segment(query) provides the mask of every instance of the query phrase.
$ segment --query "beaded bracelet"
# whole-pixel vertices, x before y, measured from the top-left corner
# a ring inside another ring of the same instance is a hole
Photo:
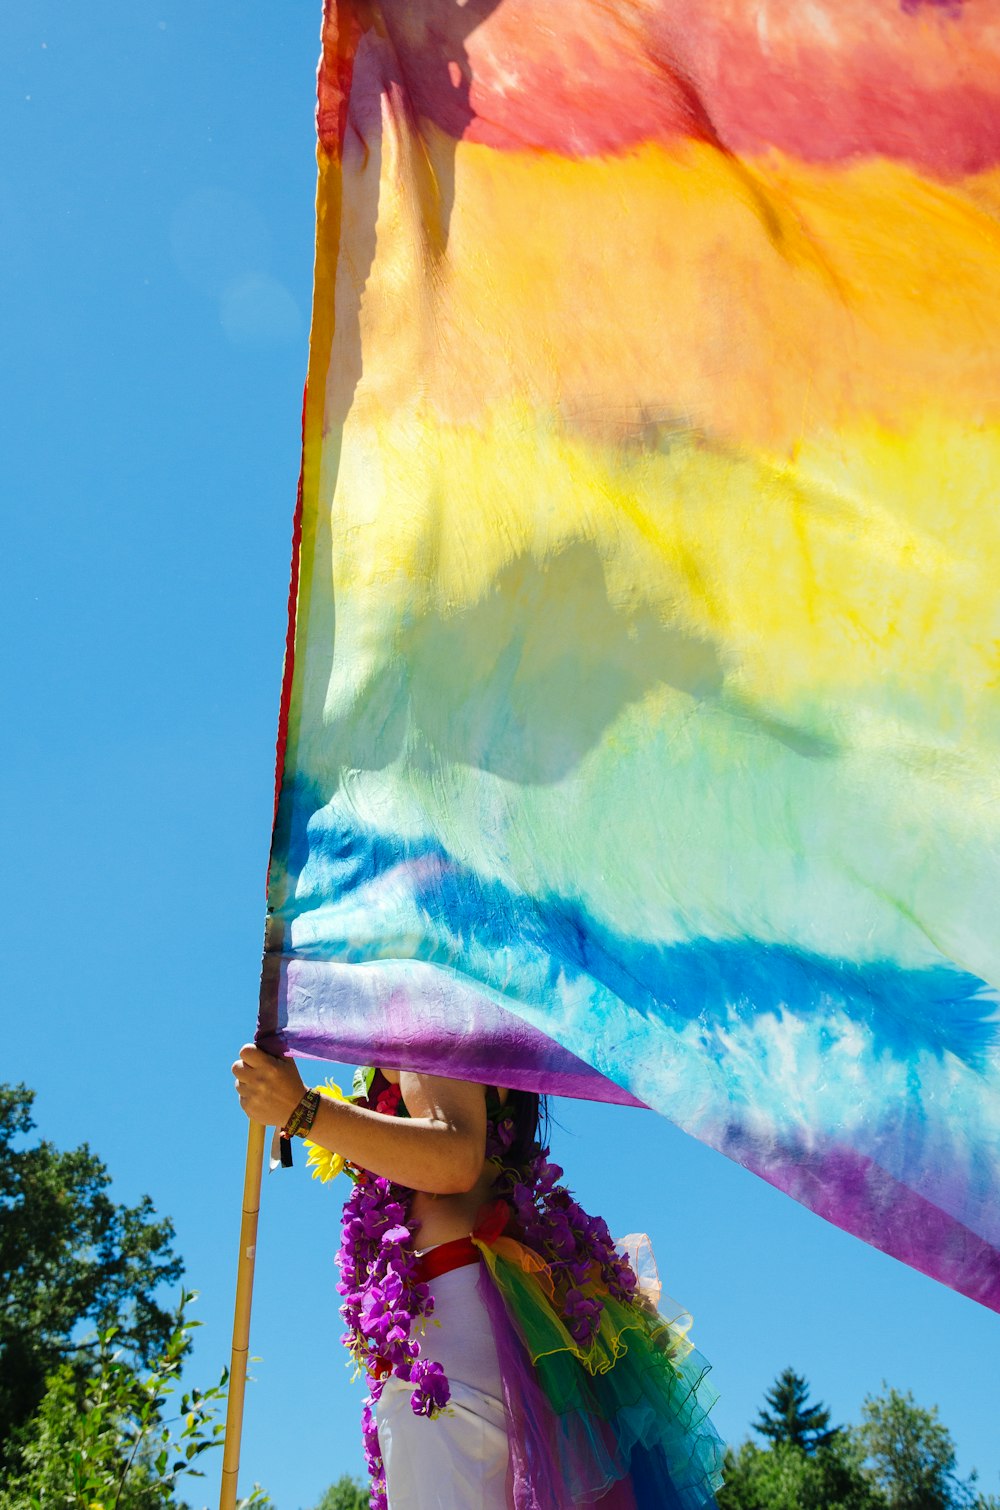
[[[306,1091],[298,1104],[291,1114],[282,1132],[285,1139],[296,1135],[305,1137],[311,1129],[320,1102],[320,1092],[314,1088]]]

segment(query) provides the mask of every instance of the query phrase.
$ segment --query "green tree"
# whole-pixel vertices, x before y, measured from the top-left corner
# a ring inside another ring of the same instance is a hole
[[[847,1433],[838,1433],[830,1443],[811,1453],[789,1442],[778,1442],[765,1449],[747,1440],[737,1453],[727,1453],[724,1485],[718,1495],[719,1510],[885,1510],[885,1502],[863,1470],[860,1450]]]
[[[195,1322],[186,1319],[186,1308],[194,1296],[182,1292],[173,1330],[163,1352],[149,1372],[137,1372],[118,1346],[114,1327],[99,1335],[90,1376],[63,1362],[48,1379],[38,1410],[13,1436],[9,1445],[9,1467],[0,1496],[0,1510],[155,1510],[176,1505],[175,1492],[182,1478],[201,1475],[198,1465],[203,1453],[221,1443],[224,1427],[217,1415],[226,1395],[226,1374],[207,1392],[194,1389],[179,1396],[174,1414],[167,1413],[170,1400],[177,1396],[181,1366]],[[268,1499],[257,1487],[242,1505],[267,1506]]]
[[[829,1428],[830,1412],[823,1405],[808,1405],[809,1387],[807,1380],[786,1367],[764,1398],[770,1409],[763,1409],[754,1425],[756,1431],[774,1444],[786,1444],[800,1449],[807,1454],[813,1454],[821,1448],[830,1446],[841,1428]]]
[[[991,1510],[997,1503],[994,1497],[977,1492],[974,1476],[967,1482],[958,1477],[956,1448],[950,1433],[939,1418],[937,1407],[926,1409],[917,1405],[912,1394],[890,1389],[886,1395],[865,1398],[862,1422],[853,1432],[866,1461],[869,1474],[890,1510]]]
[[[808,1387],[802,1378],[787,1369],[766,1396],[770,1410],[763,1410],[755,1428],[770,1439],[766,1448],[747,1440],[737,1452],[727,1451],[724,1483],[718,1497],[720,1510],[1000,1510],[1000,1500],[979,1490],[974,1472],[968,1481],[958,1477],[954,1442],[934,1408],[927,1410],[917,1406],[911,1394],[890,1390],[884,1396],[865,1399],[862,1425],[831,1429],[826,1408],[807,1405]]]
[[[45,1393],[47,1378],[69,1362],[81,1380],[88,1368],[87,1345],[77,1341],[83,1324],[104,1332],[115,1326],[119,1345],[142,1367],[164,1352],[175,1329],[175,1319],[155,1299],[158,1286],[178,1281],[184,1268],[172,1249],[173,1231],[170,1221],[157,1218],[148,1196],[133,1207],[115,1204],[106,1192],[111,1180],[105,1165],[85,1146],[63,1153],[46,1141],[23,1147],[34,1126],[31,1111],[34,1095],[26,1086],[0,1085],[0,1297],[0,1458],[2,1469],[13,1432],[33,1416]]]
[[[316,1506],[314,1510],[369,1510],[370,1498],[368,1487],[360,1484],[353,1478],[344,1474],[333,1484],[329,1486]]]

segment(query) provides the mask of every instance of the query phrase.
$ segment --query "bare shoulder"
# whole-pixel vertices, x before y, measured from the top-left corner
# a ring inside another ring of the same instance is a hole
[[[474,1127],[485,1120],[486,1087],[477,1083],[417,1072],[401,1071],[398,1081],[406,1107],[412,1117],[426,1117],[455,1124],[471,1123]]]

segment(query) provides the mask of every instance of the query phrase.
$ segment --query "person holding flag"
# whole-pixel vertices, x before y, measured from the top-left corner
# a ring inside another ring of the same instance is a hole
[[[840,0],[785,7],[667,0],[324,0],[317,103],[318,171],[314,289],[282,694],[257,1043],[235,1066],[249,1116],[311,1138],[314,1170],[354,1177],[340,1257],[349,1347],[372,1381],[366,1435],[378,1506],[712,1505],[721,1452],[705,1417],[702,1364],[682,1333],[645,1306],[635,1266],[573,1200],[537,1135],[534,1092],[646,1106],[847,1232],[993,1310],[1000,1310],[1000,988],[996,490],[1000,469],[1000,33],[985,6],[885,4]],[[243,1370],[263,1130],[250,1127],[233,1355]],[[292,1061],[271,1054],[410,1067],[365,1075],[352,1105],[304,1089]],[[234,1428],[222,1477],[233,1510],[238,1462]]]
[[[353,1180],[338,1258],[346,1343],[370,1382],[363,1418],[374,1510],[564,1510],[584,1502],[614,1510],[713,1510],[724,1448],[707,1415],[715,1396],[704,1381],[708,1366],[686,1338],[684,1325],[658,1314],[654,1302],[658,1288],[639,1281],[644,1244],[626,1239],[631,1254],[613,1244],[604,1221],[582,1211],[541,1141],[543,1105],[538,1095],[425,1074],[380,1070],[361,1071],[353,1101],[330,1085],[306,1091],[294,1061],[246,1044],[232,1067],[241,1104],[250,1119],[306,1138],[314,1173],[325,1180],[344,1168]]]

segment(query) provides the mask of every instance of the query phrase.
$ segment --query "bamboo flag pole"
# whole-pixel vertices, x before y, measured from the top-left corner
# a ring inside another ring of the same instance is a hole
[[[249,1124],[243,1198],[226,1424],[223,1451],[223,1463],[219,1510],[235,1510],[249,1344],[250,1317],[266,1128],[252,1120]]]

